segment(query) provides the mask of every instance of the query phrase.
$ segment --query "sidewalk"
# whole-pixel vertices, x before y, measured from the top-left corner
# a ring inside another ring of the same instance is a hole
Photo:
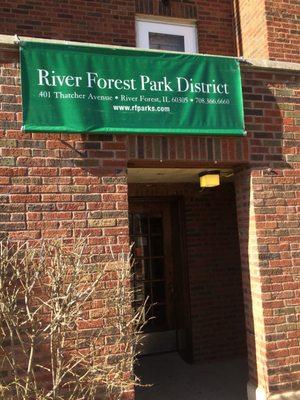
[[[140,364],[137,368],[137,373],[141,378],[144,384],[152,383],[153,387],[137,388],[136,393],[136,400],[247,400],[246,390],[247,380],[247,362],[243,359],[237,359],[211,363],[201,364],[188,364],[183,361],[177,353],[169,353],[161,355],[148,356],[141,358]]]

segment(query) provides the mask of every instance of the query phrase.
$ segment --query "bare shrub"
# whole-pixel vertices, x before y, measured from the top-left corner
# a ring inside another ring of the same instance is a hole
[[[7,400],[63,400],[88,400],[109,398],[118,400],[124,392],[132,389],[137,380],[131,371],[136,357],[137,342],[141,339],[140,333],[144,312],[143,307],[133,313],[132,308],[131,269],[128,257],[113,257],[113,260],[105,265],[91,262],[92,258],[85,254],[85,240],[77,240],[74,245],[66,247],[61,241],[43,243],[39,248],[31,248],[27,242],[21,245],[0,242],[0,345],[1,357],[0,398]]]

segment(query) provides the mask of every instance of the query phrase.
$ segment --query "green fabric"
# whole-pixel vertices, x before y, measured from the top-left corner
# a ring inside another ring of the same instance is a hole
[[[124,48],[80,46],[31,42],[21,42],[21,70],[24,129],[29,132],[95,132],[173,134],[244,135],[244,121],[240,69],[238,60],[231,58],[184,54],[180,53],[145,51]]]

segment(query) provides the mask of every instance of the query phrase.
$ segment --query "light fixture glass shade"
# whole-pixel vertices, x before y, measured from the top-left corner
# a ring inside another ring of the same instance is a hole
[[[215,187],[220,185],[220,175],[218,174],[209,174],[209,173],[199,177],[200,183],[200,187]]]

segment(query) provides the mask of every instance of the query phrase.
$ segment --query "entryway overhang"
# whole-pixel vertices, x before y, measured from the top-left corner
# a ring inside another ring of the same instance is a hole
[[[228,182],[232,180],[234,174],[234,170],[231,168],[174,168],[163,167],[165,168],[127,168],[128,179],[128,183],[142,183],[146,184],[155,183],[195,183],[199,182],[198,174],[211,171],[220,171],[220,179],[221,183]]]

